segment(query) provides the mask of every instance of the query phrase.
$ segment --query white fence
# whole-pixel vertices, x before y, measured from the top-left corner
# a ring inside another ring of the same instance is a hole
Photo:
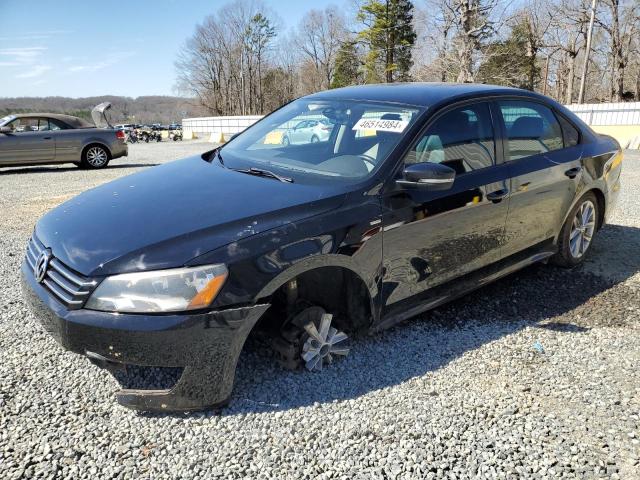
[[[630,146],[637,149],[640,144],[640,102],[629,102],[625,103],[575,104],[567,105],[567,107],[598,132],[614,136],[623,146]],[[227,141],[231,135],[241,132],[263,117],[259,115],[250,116],[231,116],[187,118],[182,121],[185,138],[191,138],[195,136],[207,138],[214,142],[219,141],[221,134]]]
[[[212,134],[216,136],[222,134],[227,138],[232,135],[240,132],[263,117],[260,115],[253,115],[251,116],[230,116],[208,117],[198,117],[183,119],[182,126],[187,136],[194,134],[197,136],[208,137]]]
[[[567,105],[567,108],[572,111],[585,122],[591,126],[595,126],[640,125],[640,102],[630,102],[626,103],[612,103],[590,104],[577,104]]]

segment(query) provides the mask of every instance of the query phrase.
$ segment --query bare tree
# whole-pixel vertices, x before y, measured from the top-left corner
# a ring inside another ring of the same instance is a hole
[[[590,0],[571,0],[558,4],[551,4],[547,14],[551,21],[546,41],[547,48],[560,54],[557,66],[558,70],[555,95],[558,100],[568,104],[572,103],[574,99],[576,72],[579,57],[584,51],[586,45],[590,11]]]
[[[610,47],[611,85],[611,100],[620,101],[624,98],[624,72],[629,60],[630,47],[639,30],[638,26],[640,3],[636,0],[604,0],[604,10],[598,18],[598,23],[608,34]]]
[[[207,17],[202,24],[197,26],[194,35],[187,41],[176,62],[178,88],[182,91],[193,96],[213,114],[249,114],[260,113],[264,110],[263,88],[263,65],[271,42],[276,35],[276,28],[267,15],[263,4],[256,0],[242,0],[222,7],[217,14]]]
[[[516,14],[515,22],[520,23],[526,26],[525,31],[527,46],[526,52],[527,64],[527,88],[533,91],[539,82],[538,71],[538,61],[539,55],[545,46],[545,37],[551,26],[551,18],[546,13],[549,8],[548,0],[530,0]]]
[[[453,39],[455,32],[454,17],[453,13],[446,3],[440,0],[426,0],[425,9],[416,10],[416,32],[418,36],[414,56],[416,63],[414,70],[414,77],[421,80],[445,82],[455,78],[457,74],[455,55],[453,53]]]
[[[481,48],[484,42],[495,33],[495,25],[491,18],[498,4],[498,0],[446,0],[446,5],[450,12],[456,29],[455,47],[458,73],[457,82],[473,82],[475,73],[474,56]]]
[[[329,88],[333,75],[337,53],[347,35],[344,16],[334,5],[322,10],[311,10],[303,17],[298,28],[298,44],[304,55],[311,64],[312,68],[307,64],[308,73],[313,73],[311,89],[315,91]]]

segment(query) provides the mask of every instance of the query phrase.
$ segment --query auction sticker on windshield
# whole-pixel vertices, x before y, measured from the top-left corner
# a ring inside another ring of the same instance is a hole
[[[371,130],[392,132],[401,133],[407,126],[409,122],[402,120],[376,119],[368,119],[362,118],[353,126],[353,130]]]

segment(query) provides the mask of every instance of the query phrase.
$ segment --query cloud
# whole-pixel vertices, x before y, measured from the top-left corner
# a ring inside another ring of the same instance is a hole
[[[136,52],[130,51],[126,52],[121,52],[109,54],[102,60],[94,63],[86,64],[74,65],[68,68],[68,71],[73,72],[93,72],[107,68],[127,58],[134,56]]]
[[[20,61],[25,62],[30,60],[41,55],[48,48],[41,46],[35,47],[29,47],[7,48],[0,49],[0,56],[5,56],[12,57],[14,61]]]
[[[19,78],[34,78],[42,76],[46,72],[52,69],[52,67],[48,65],[34,65],[31,69],[23,73],[19,74],[14,77]]]
[[[21,34],[9,36],[0,36],[0,41],[19,41],[38,40],[42,40],[49,39],[54,36],[59,35],[68,34],[74,32],[67,30],[50,30],[46,31],[42,31],[26,32]]]

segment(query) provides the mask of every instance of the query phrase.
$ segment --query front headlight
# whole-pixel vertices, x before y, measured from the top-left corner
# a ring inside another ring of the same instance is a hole
[[[210,305],[225,282],[227,275],[227,268],[221,264],[203,266],[122,274],[111,276],[104,279],[94,291],[84,307],[93,310],[128,313],[138,313],[171,312],[193,310],[205,308]]]

